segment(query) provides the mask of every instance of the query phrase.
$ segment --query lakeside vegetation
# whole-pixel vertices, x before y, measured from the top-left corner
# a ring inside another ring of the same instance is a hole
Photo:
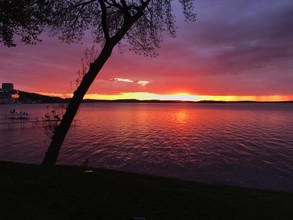
[[[21,91],[19,91],[19,97],[17,101],[21,103],[62,103],[66,102],[66,100],[62,98],[38,94],[37,93],[33,93]]]
[[[0,208],[1,206],[0,219],[129,219],[159,219],[190,219],[194,220],[199,219],[293,219],[293,193],[243,188],[234,186],[212,185],[179,180],[122,172],[100,169],[92,169],[85,167],[55,166],[45,166],[22,164],[6,162],[0,162],[1,187]]]

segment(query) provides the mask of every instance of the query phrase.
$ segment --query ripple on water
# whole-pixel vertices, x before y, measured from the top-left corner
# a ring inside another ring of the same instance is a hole
[[[131,104],[100,103],[83,105],[77,117],[81,122],[79,126],[73,127],[70,130],[60,154],[59,163],[82,165],[89,158],[88,163],[94,166],[160,175],[200,181],[236,184],[266,188],[293,190],[293,106],[284,104],[275,105],[239,104],[212,105],[206,104]],[[40,163],[49,141],[38,128],[20,129],[14,129],[0,128],[0,160]],[[40,116],[46,111],[46,106],[38,105],[25,105],[26,110]],[[0,111],[9,111],[12,106],[1,106]]]

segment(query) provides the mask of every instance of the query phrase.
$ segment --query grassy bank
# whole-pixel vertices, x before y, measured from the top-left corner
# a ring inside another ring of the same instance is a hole
[[[201,184],[191,182],[134,174],[98,169],[91,173],[85,172],[86,168],[61,166],[53,167],[43,167],[39,166],[0,162],[0,219],[102,219],[122,219],[134,219],[140,217],[147,220],[156,219],[190,219],[194,220],[199,219],[293,219],[293,193],[288,193],[250,189],[228,186]]]

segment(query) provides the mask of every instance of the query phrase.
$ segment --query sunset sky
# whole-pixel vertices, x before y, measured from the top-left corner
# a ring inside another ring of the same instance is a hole
[[[143,99],[149,99],[216,100],[248,100],[271,101],[293,100],[293,0],[223,0],[219,1],[209,0],[197,0],[195,6],[197,17],[196,23],[186,23],[179,9],[176,8],[177,30],[177,38],[166,37],[159,50],[159,56],[155,58],[144,57],[128,52],[121,54],[117,48],[98,76],[88,92],[87,98],[106,99],[132,98]],[[16,89],[25,91],[64,96],[72,93],[76,89],[75,82],[85,49],[93,46],[92,40],[89,36],[80,43],[74,44],[67,44],[59,42],[56,37],[49,37],[44,33],[41,38],[42,42],[36,45],[25,45],[20,43],[14,48],[7,48],[0,44],[0,83],[7,82],[13,82]]]

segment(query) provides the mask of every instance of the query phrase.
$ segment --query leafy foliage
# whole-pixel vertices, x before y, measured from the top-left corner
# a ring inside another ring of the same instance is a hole
[[[51,8],[49,4],[45,4],[45,1],[39,0],[0,0],[0,42],[9,47],[16,46],[14,39],[15,35],[19,37],[21,41],[27,44],[32,44],[41,40],[38,37],[42,32],[49,24],[49,18],[47,15],[51,13]]]
[[[84,1],[77,0],[73,1],[69,1],[64,9],[64,3],[58,3],[54,6],[55,14],[53,21],[53,31],[60,34],[60,39],[68,43],[78,41],[82,39],[87,30],[90,30],[94,38],[95,42],[100,43],[103,45],[110,39],[121,32],[131,16],[134,17],[141,11],[143,6],[147,5],[144,10],[139,19],[134,22],[131,28],[125,35],[123,40],[118,43],[126,45],[130,50],[142,55],[153,56],[157,55],[156,50],[163,38],[163,32],[167,32],[170,36],[175,37],[176,33],[175,21],[172,4],[175,1],[167,0],[147,0],[143,1],[139,0],[123,1],[104,1],[100,0]],[[195,21],[195,15],[193,12],[193,0],[180,0],[187,21]]]
[[[85,34],[91,33],[96,43],[103,45],[109,40],[114,38],[122,34],[122,30],[131,23],[131,28],[125,33],[122,41],[118,40],[121,47],[126,47],[130,50],[138,54],[149,56],[153,56],[157,55],[156,50],[163,38],[163,33],[167,32],[170,36],[175,37],[176,33],[175,18],[172,5],[176,1],[168,0],[122,0],[118,1],[114,0],[14,0],[6,1],[2,0],[0,3],[0,40],[7,46],[15,46],[14,39],[14,35],[20,36],[22,41],[26,43],[34,43],[38,41],[38,37],[42,31],[46,30],[58,36],[63,41],[67,43],[77,42],[81,41]],[[185,17],[187,21],[195,21],[195,15],[193,12],[193,0],[179,0],[182,6]]]

